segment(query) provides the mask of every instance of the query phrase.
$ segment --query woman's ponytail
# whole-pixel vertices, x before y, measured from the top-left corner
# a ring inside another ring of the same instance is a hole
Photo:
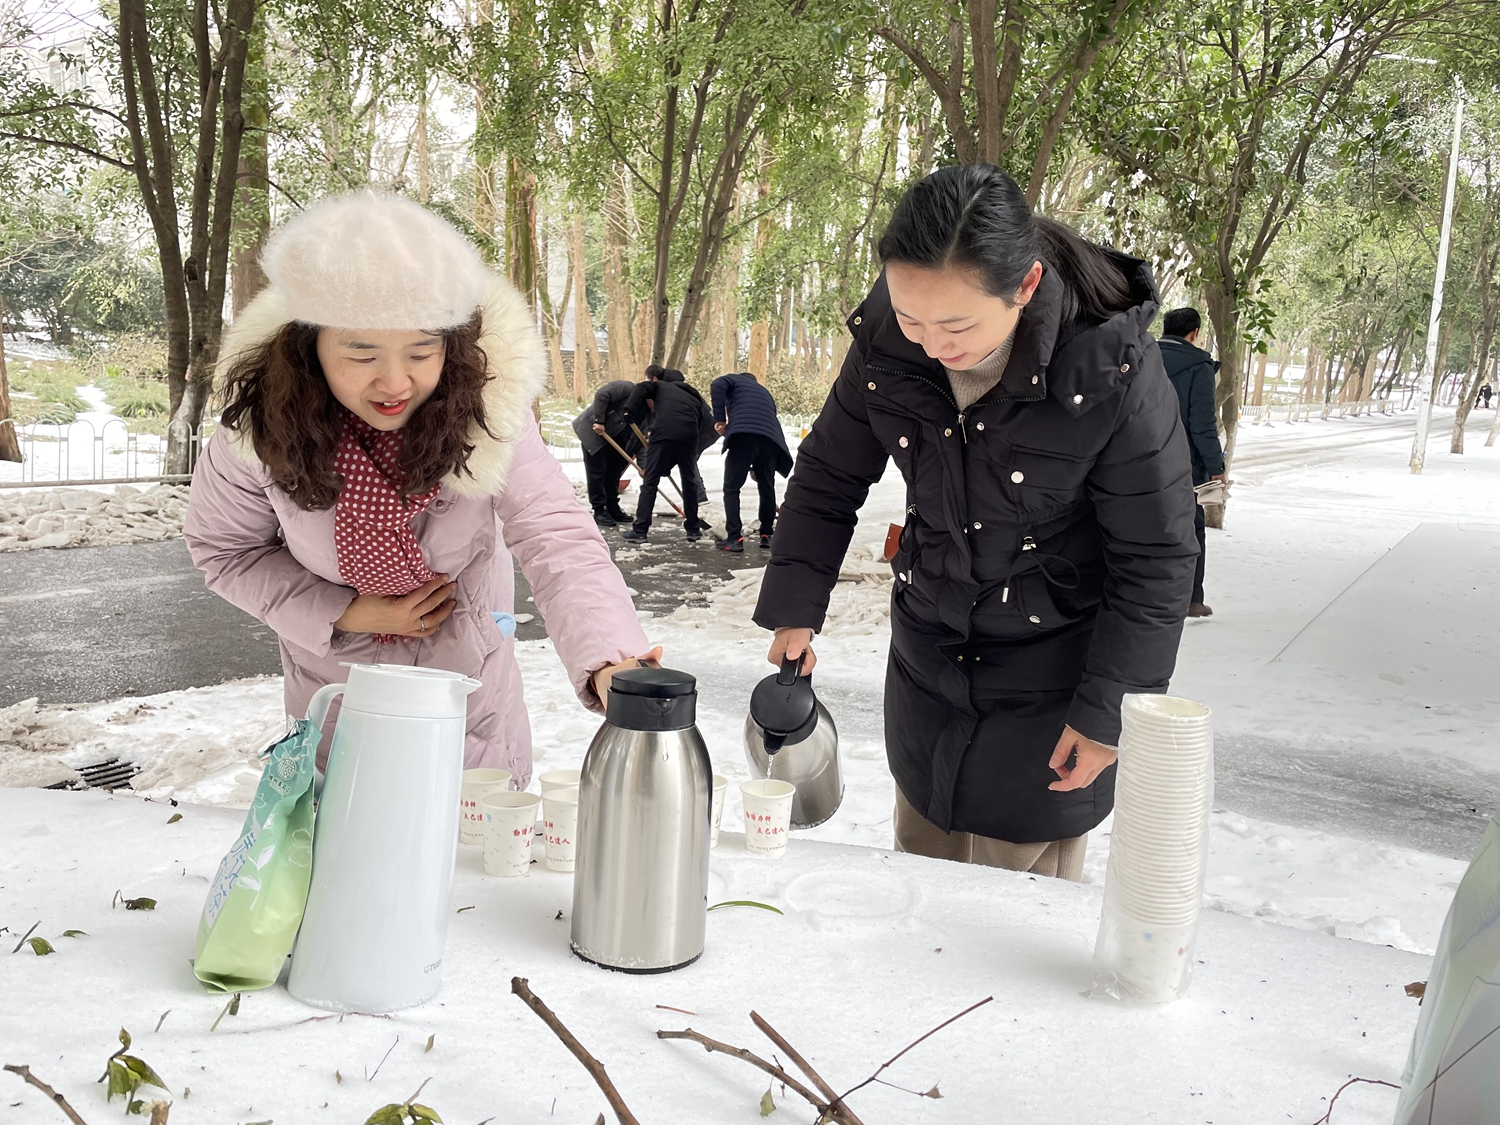
[[[1044,259],[1063,283],[1062,324],[1083,317],[1101,322],[1134,303],[1129,282],[1107,252],[1062,224],[1033,214],[1023,192],[1011,177],[994,165],[978,163],[941,168],[912,186],[899,203],[876,248],[883,263],[897,261],[928,269],[955,268],[974,270],[981,278],[986,292],[1010,302],[1035,260]]]

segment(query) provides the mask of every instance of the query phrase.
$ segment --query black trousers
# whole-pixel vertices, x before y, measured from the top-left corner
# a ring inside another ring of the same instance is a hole
[[[697,466],[698,453],[696,440],[676,441],[657,438],[650,441],[643,466],[644,474],[634,526],[635,531],[644,534],[650,528],[659,482],[673,467],[679,468],[687,530],[692,530],[697,524],[700,483]]]
[[[779,447],[770,438],[757,434],[736,434],[729,439],[725,465],[723,495],[726,517],[726,537],[731,540],[742,537],[742,524],[740,510],[740,494],[748,473],[753,469],[759,494],[759,529],[761,534],[772,534],[777,510],[775,483],[775,469]]]
[[[1203,603],[1205,599],[1204,585],[1206,554],[1205,509],[1201,504],[1195,504],[1195,533],[1199,546],[1199,553],[1196,564],[1191,602]]]
[[[606,513],[619,507],[619,483],[628,464],[627,460],[612,446],[606,442],[598,453],[592,454],[585,452],[583,458],[590,505],[595,513]]]

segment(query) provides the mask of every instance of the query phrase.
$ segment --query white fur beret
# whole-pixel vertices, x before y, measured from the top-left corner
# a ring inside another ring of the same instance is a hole
[[[330,197],[294,215],[271,235],[260,259],[269,282],[281,296],[288,319],[323,326],[377,330],[450,328],[465,323],[486,299],[490,274],[475,248],[451,224],[411,200],[367,190]]]

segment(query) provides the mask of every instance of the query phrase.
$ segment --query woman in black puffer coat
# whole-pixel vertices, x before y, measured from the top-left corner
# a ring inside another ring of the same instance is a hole
[[[1188,449],[1177,400],[1148,327],[1158,309],[1158,294],[1146,263],[1086,242],[1065,227],[1033,215],[1017,185],[997,167],[979,164],[942,169],[914,185],[899,205],[878,247],[885,272],[848,322],[854,344],[820,416],[799,450],[754,620],[776,631],[770,661],[810,652],[867,491],[893,458],[907,484],[907,516],[893,568],[892,638],[885,693],[886,750],[897,785],[896,846],[902,850],[1079,879],[1087,833],[1111,811],[1122,695],[1165,690],[1173,670],[1197,554]]]

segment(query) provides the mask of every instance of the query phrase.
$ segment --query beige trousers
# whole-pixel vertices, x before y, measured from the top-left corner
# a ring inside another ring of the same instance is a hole
[[[1088,835],[1050,842],[1016,844],[980,835],[962,832],[946,833],[924,818],[901,793],[898,786],[894,815],[894,845],[896,850],[935,858],[982,865],[1081,882]]]

